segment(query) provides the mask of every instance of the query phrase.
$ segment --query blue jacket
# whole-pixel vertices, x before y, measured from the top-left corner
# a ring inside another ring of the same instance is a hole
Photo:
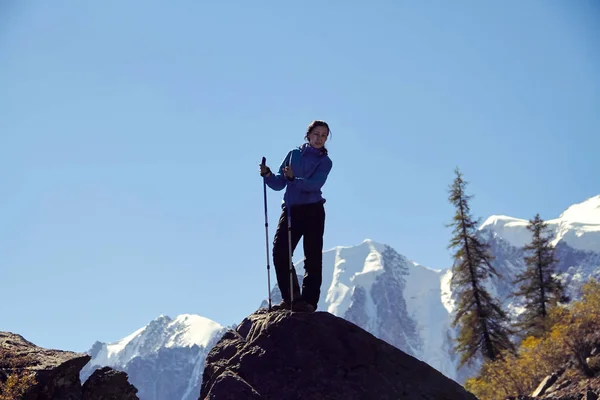
[[[292,206],[302,204],[315,203],[321,201],[325,202],[321,189],[325,183],[329,173],[332,168],[332,162],[325,149],[318,149],[314,148],[307,143],[304,144],[290,151],[286,156],[282,162],[277,173],[273,172],[268,178],[264,178],[267,185],[272,189],[278,191],[286,188],[284,199],[284,204]],[[294,181],[288,180],[283,173],[283,169],[288,161],[294,175]]]

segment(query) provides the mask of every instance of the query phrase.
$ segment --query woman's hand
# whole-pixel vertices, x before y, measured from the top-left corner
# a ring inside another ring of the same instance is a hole
[[[288,165],[286,165],[283,171],[285,176],[288,180],[292,180],[294,179],[294,175],[292,170],[290,166]]]
[[[260,175],[263,177],[269,177],[272,173],[269,167],[264,164],[259,164],[260,168]]]

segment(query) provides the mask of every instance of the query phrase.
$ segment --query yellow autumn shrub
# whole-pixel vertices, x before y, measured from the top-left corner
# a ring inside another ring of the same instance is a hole
[[[558,321],[552,326],[551,337],[555,340],[554,345],[565,347],[569,353],[573,356],[579,369],[589,377],[594,376],[595,371],[588,365],[587,358],[594,347],[600,343],[600,284],[594,280],[592,280],[583,286],[582,297],[580,301],[574,303],[567,313]]]
[[[21,399],[30,387],[37,384],[33,373],[20,372],[9,375],[7,379],[4,383],[0,382],[0,400],[16,400]]]
[[[556,371],[568,358],[565,352],[556,348],[549,337],[538,338],[534,337],[527,337],[520,345],[517,356],[509,353],[503,353],[502,358],[484,364],[477,378],[472,378],[467,381],[465,387],[482,400],[503,400],[507,397],[522,394],[530,394],[544,377]]]
[[[32,358],[27,355],[21,355],[10,352],[0,346],[0,368],[12,370],[4,382],[0,381],[0,400],[20,400],[29,388],[37,383],[34,374],[22,368],[33,362]]]
[[[479,372],[478,376],[468,379],[465,384],[465,388],[482,400],[505,400],[508,396],[527,395],[531,394],[545,377],[560,369],[573,356],[578,362],[578,367],[585,373],[589,375],[595,373],[595,368],[588,366],[586,359],[594,345],[598,345],[600,326],[600,284],[593,279],[583,286],[582,297],[580,301],[575,302],[568,307],[557,306],[550,311],[549,324],[550,330],[540,337],[527,337],[520,344],[516,355],[502,352],[502,357],[494,361],[485,363]]]

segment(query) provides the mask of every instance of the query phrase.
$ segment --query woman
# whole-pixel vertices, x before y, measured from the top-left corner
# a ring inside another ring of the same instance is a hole
[[[330,133],[329,125],[325,121],[315,120],[308,126],[305,136],[307,142],[289,152],[282,162],[277,173],[273,174],[268,166],[260,165],[260,174],[271,189],[279,191],[286,187],[282,209],[273,244],[273,262],[275,267],[277,280],[283,299],[280,304],[272,307],[272,309],[291,309],[295,311],[312,312],[316,310],[320,295],[320,288],[322,281],[322,255],[325,218],[324,204],[326,200],[322,196],[321,190],[332,168],[332,163],[325,145]],[[290,212],[292,253],[303,236],[304,266],[305,271],[301,294],[295,269],[292,265],[292,279],[294,287],[293,305],[291,301],[290,288],[290,265],[288,235],[288,211]]]

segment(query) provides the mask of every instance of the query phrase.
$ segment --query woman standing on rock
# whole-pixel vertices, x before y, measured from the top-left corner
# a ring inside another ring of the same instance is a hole
[[[322,257],[325,216],[324,204],[326,200],[322,196],[321,190],[332,168],[332,163],[325,145],[330,133],[329,125],[325,121],[315,120],[308,126],[305,136],[306,143],[290,151],[283,160],[277,173],[273,174],[268,166],[260,164],[260,174],[271,189],[279,191],[286,187],[282,209],[273,244],[273,259],[277,280],[283,299],[280,304],[272,307],[272,309],[291,309],[295,311],[312,312],[316,310],[319,299],[322,280]],[[290,268],[291,258],[288,239],[288,216],[291,221],[291,243],[292,253],[303,236],[304,258],[304,267],[305,271],[301,294],[295,269],[292,265],[293,301],[290,291]]]

